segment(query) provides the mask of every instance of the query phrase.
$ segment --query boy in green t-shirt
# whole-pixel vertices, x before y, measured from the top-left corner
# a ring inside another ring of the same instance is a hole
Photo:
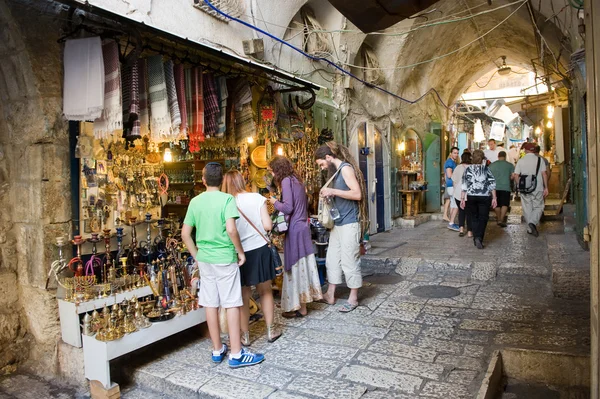
[[[218,308],[222,307],[226,309],[231,348],[229,359],[229,366],[235,368],[254,365],[262,362],[265,357],[261,354],[254,354],[241,347],[240,326],[240,308],[243,304],[239,268],[246,260],[235,222],[239,215],[234,197],[219,190],[223,178],[222,166],[215,162],[210,162],[204,167],[202,180],[207,191],[191,199],[182,229],[182,240],[198,263],[201,280],[199,294],[199,304],[205,308],[207,322],[211,339],[214,346],[212,361],[219,364],[224,358],[228,348],[221,340],[219,323]],[[196,238],[192,239],[192,230],[195,226]]]

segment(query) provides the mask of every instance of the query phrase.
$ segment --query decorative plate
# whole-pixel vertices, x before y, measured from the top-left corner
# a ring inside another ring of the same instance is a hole
[[[257,146],[252,152],[250,157],[253,164],[257,167],[263,169],[267,168],[268,164],[266,157],[266,147],[263,145],[259,146]]]

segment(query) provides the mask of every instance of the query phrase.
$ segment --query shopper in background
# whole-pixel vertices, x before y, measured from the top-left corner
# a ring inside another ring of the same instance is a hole
[[[455,223],[455,219],[458,212],[453,196],[454,186],[453,188],[452,173],[456,167],[459,153],[459,149],[456,147],[452,147],[449,156],[444,165],[444,172],[446,187],[446,199],[444,203],[444,214],[443,216],[444,220],[448,221],[448,228],[455,231],[459,231],[459,226]],[[450,209],[450,214],[448,217],[448,209]]]
[[[506,221],[506,215],[510,206],[511,196],[511,189],[512,175],[514,172],[514,165],[506,160],[506,151],[500,151],[498,155],[498,161],[492,163],[489,167],[496,181],[497,205],[495,211],[498,225],[503,228],[507,226]]]
[[[548,177],[545,162],[535,154],[536,144],[528,142],[523,144],[522,148],[525,152],[525,156],[518,161],[513,176],[518,188],[522,177],[528,187],[534,190],[530,193],[521,192],[520,196],[523,211],[523,215],[527,224],[527,233],[537,237],[539,234],[537,228],[544,210],[544,200],[548,193]],[[532,186],[535,179],[535,187]]]
[[[495,209],[497,205],[496,190],[496,185],[494,177],[488,167],[483,162],[485,158],[483,151],[479,150],[474,150],[472,158],[472,164],[467,167],[464,173],[463,177],[461,199],[461,207],[467,210],[467,216],[471,221],[473,232],[474,245],[479,249],[484,249],[483,241],[489,216],[490,205]]]
[[[292,164],[286,157],[276,156],[269,162],[269,169],[274,175],[274,181],[281,193],[281,200],[272,197],[268,200],[274,205],[275,209],[284,213],[288,219],[288,228],[284,243],[284,258],[285,273],[283,279],[281,307],[285,312],[281,315],[288,318],[303,317],[307,314],[306,304],[322,298],[320,283],[308,221],[307,200],[305,186],[295,172]]]
[[[330,141],[316,150],[315,155],[316,162],[322,170],[328,170],[330,178],[335,175],[331,187],[321,188],[320,196],[333,198],[334,204],[339,213],[339,218],[334,220],[334,226],[331,231],[326,259],[327,276],[329,285],[327,291],[323,296],[326,302],[332,305],[335,303],[335,293],[337,285],[341,284],[343,276],[350,291],[348,299],[338,311],[346,313],[350,312],[358,306],[358,289],[362,287],[362,277],[360,263],[360,243],[362,239],[360,216],[361,202],[364,198],[364,189],[359,183],[363,178],[357,163],[346,148],[334,142]]]
[[[241,347],[240,332],[240,307],[243,305],[239,266],[243,266],[246,260],[236,225],[236,220],[239,216],[233,196],[219,191],[223,178],[222,166],[215,162],[209,162],[202,171],[202,179],[207,191],[192,199],[188,207],[181,233],[182,239],[191,254],[198,262],[201,279],[198,302],[205,310],[209,333],[213,344],[212,361],[220,364],[226,355],[228,348],[221,340],[218,311],[219,307],[226,309],[231,351],[229,358],[229,366],[235,368],[254,365],[262,362],[265,357],[261,354],[254,354]],[[195,241],[192,237],[193,227],[196,231]]]
[[[272,281],[275,277],[276,273],[272,259],[272,253],[268,245],[267,231],[271,230],[273,224],[268,211],[265,197],[257,193],[247,192],[245,188],[246,184],[240,171],[235,170],[225,173],[222,187],[222,191],[234,196],[240,216],[236,221],[236,225],[247,261],[240,268],[243,302],[241,310],[241,337],[242,345],[250,346],[249,323],[250,312],[249,307],[250,296],[252,292],[251,287],[255,286],[260,298],[260,302],[267,328],[267,338],[269,342],[273,342],[280,337],[280,333],[275,331],[273,324],[274,316],[274,302],[272,288]]]
[[[507,161],[512,163],[515,167],[520,155],[520,151],[519,149],[515,144],[511,145],[507,154]]]
[[[484,151],[485,158],[491,163],[492,163],[498,160],[498,154],[500,150],[497,147],[495,139],[489,139],[488,142],[488,149]]]
[[[453,185],[454,189],[453,196],[458,209],[458,216],[459,236],[462,237],[465,235],[465,221],[467,229],[466,230],[469,237],[472,237],[472,231],[470,219],[466,218],[466,211],[462,208],[460,206],[462,191],[462,180],[466,167],[471,164],[471,159],[472,157],[470,152],[463,152],[461,158],[461,162],[454,170],[452,177]]]

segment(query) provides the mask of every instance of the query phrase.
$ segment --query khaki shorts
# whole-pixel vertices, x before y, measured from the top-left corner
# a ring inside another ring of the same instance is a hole
[[[228,308],[240,307],[243,303],[239,268],[237,263],[225,264],[214,264],[199,262],[200,286],[198,297],[198,304],[204,307],[215,308],[221,307]]]
[[[328,248],[326,258],[327,278],[329,283],[338,285],[342,283],[342,274],[349,289],[362,287],[362,277],[360,263],[360,223],[352,223],[346,225],[336,226],[331,230]]]

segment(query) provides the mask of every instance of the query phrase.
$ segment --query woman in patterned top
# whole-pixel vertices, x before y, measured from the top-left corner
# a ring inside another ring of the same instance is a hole
[[[489,216],[490,207],[495,208],[497,204],[496,191],[496,183],[494,177],[489,169],[484,162],[485,158],[483,151],[479,150],[474,150],[472,158],[472,165],[469,165],[464,172],[462,181],[461,204],[461,208],[466,209],[467,217],[471,220],[473,233],[474,245],[479,249],[483,249],[483,240]]]

